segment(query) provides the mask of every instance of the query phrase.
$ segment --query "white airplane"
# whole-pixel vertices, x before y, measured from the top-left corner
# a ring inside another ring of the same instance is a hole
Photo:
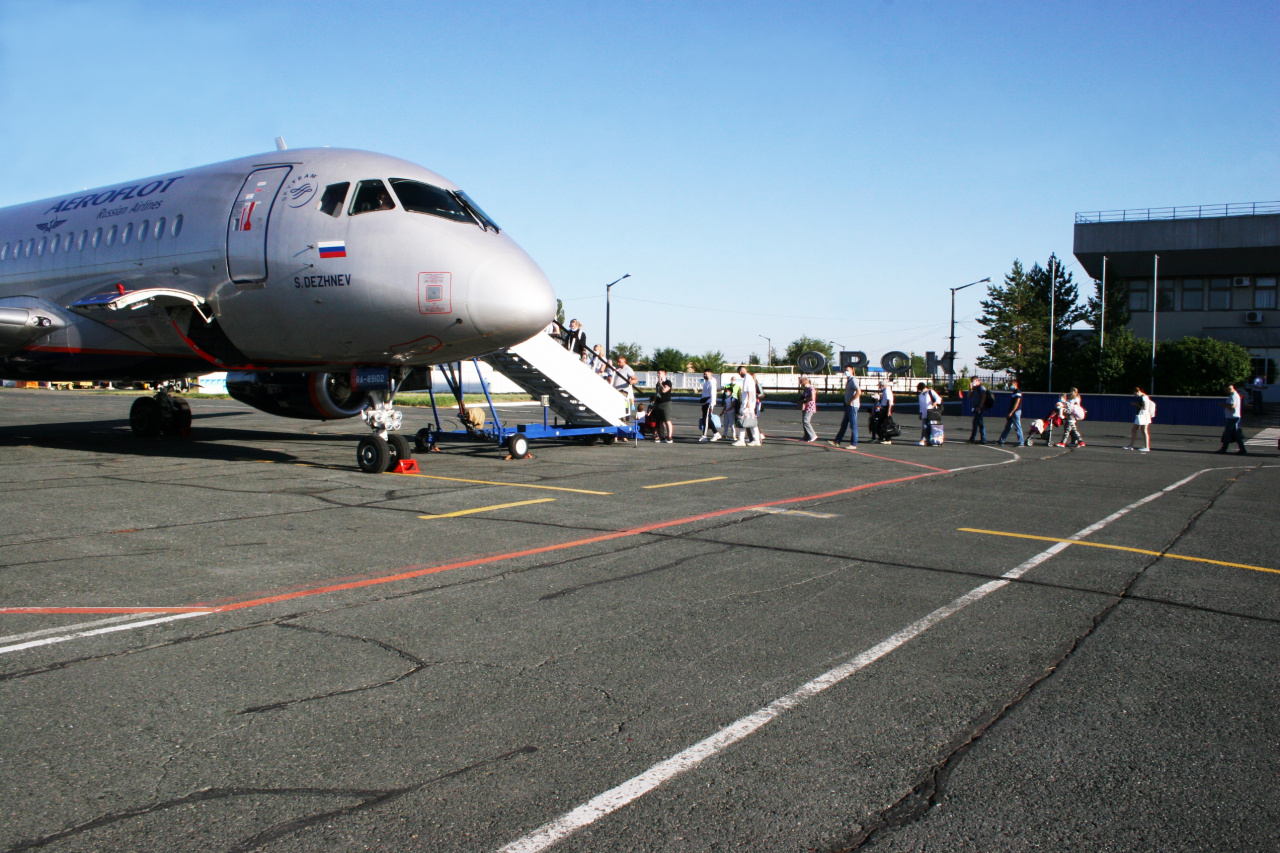
[[[322,148],[278,151],[0,209],[0,378],[20,380],[164,381],[227,370],[230,396],[264,411],[283,416],[322,419],[362,416],[374,432],[359,441],[359,467],[377,473],[410,454],[393,400],[415,369],[478,356],[529,340],[555,317],[555,300],[549,282],[536,263],[455,184],[408,161],[364,151]],[[131,429],[141,437],[187,433],[192,417],[186,401],[163,392],[133,401]]]

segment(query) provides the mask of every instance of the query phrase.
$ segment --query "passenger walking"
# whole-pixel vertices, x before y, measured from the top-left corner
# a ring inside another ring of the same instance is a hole
[[[629,407],[634,404],[634,392],[633,388],[637,380],[635,370],[628,365],[626,357],[619,356],[613,372],[612,382],[613,387],[626,395]]]
[[[968,443],[986,444],[985,424],[984,417],[987,409],[993,406],[988,401],[990,393],[979,379],[975,378],[972,382],[969,394],[972,411],[972,421],[971,434]]]
[[[834,440],[830,443],[838,447],[845,434],[846,427],[851,429],[850,447],[856,449],[858,444],[858,416],[862,392],[859,386],[852,366],[845,366],[844,371],[845,384],[843,402],[843,417],[840,427]]]
[[[1254,412],[1255,415],[1265,415],[1265,410],[1263,400],[1264,393],[1266,385],[1266,380],[1264,375],[1260,373],[1253,380],[1251,392]]]
[[[1078,389],[1073,387],[1060,401],[1060,410],[1064,424],[1062,441],[1057,444],[1058,448],[1070,446],[1081,447],[1087,446],[1078,428],[1078,422],[1084,420],[1086,416],[1086,412],[1082,405]]]
[[[672,397],[672,382],[664,379],[659,384],[651,400],[650,410],[657,423],[657,429],[656,440],[669,444],[673,442],[673,424],[671,419],[670,408]]]
[[[1141,387],[1135,387],[1133,405],[1136,411],[1131,433],[1130,445],[1123,448],[1125,450],[1134,450],[1137,443],[1139,429],[1144,434],[1145,446],[1136,449],[1142,452],[1150,452],[1150,446],[1149,425],[1154,418],[1156,405]]]
[[[606,372],[610,369],[604,351],[603,345],[597,343],[592,350],[593,355],[592,360],[591,358],[594,374],[607,378]]]
[[[1014,379],[1010,382],[1011,390],[1010,407],[1006,417],[1006,424],[998,440],[998,445],[1003,445],[1012,428],[1016,430],[1017,446],[1023,446],[1028,443],[1024,437],[1021,421],[1021,410],[1022,394],[1018,380]]]
[[[808,377],[802,377],[800,381],[801,391],[799,406],[802,412],[802,420],[806,444],[816,442],[818,438],[816,431],[811,423],[817,407],[817,391]]]
[[[703,372],[703,382],[700,396],[702,425],[702,434],[699,440],[701,442],[721,440],[721,430],[715,426],[713,422],[715,405],[718,394],[715,379],[712,371],[708,369]],[[713,433],[709,439],[708,432]]]
[[[1229,444],[1233,441],[1238,445],[1238,454],[1247,454],[1241,427],[1242,409],[1241,397],[1233,383],[1226,386],[1227,398],[1220,404],[1226,411],[1224,430],[1221,440],[1222,444],[1217,453],[1226,453]]]
[[[921,423],[921,439],[917,444],[921,446],[929,446],[931,442],[931,412],[942,404],[942,399],[938,393],[921,381],[917,386],[918,396],[919,412]]]
[[[736,406],[738,426],[743,430],[733,446],[760,446],[762,442],[756,412],[759,399],[758,385],[745,366],[740,366],[738,370],[739,382]]]
[[[872,413],[872,420],[870,427],[872,434],[873,442],[892,444],[891,437],[886,437],[886,430],[891,420],[894,403],[894,397],[891,385],[888,381],[882,379],[879,383],[879,396]]]
[[[584,354],[587,350],[587,346],[586,337],[579,320],[575,318],[570,323],[569,329],[565,331],[564,342],[566,349],[580,356]]]
[[[736,402],[738,391],[738,381],[735,375],[725,387],[723,396],[722,413],[722,428],[729,437],[736,440],[738,436],[736,422]]]

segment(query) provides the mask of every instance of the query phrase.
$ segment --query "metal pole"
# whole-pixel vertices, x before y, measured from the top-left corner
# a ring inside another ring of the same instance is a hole
[[[955,373],[954,368],[955,338],[955,295],[957,291],[973,286],[980,283],[990,283],[990,276],[983,279],[961,286],[953,288],[949,288],[951,292],[951,314],[950,345],[948,353],[952,355],[950,379],[954,384]]]
[[[1053,368],[1056,309],[1055,287],[1056,281],[1056,256],[1051,261],[1050,293],[1051,301],[1051,313],[1049,335],[1048,391],[1051,393],[1053,389],[1052,378]]]
[[[1156,353],[1158,298],[1158,255],[1154,255],[1152,299],[1152,342],[1150,379],[1148,393],[1155,394],[1154,381],[1154,376]]]
[[[605,354],[606,363],[610,360],[611,355],[610,338],[611,304],[611,287],[624,279],[630,277],[630,274],[625,274],[624,276],[606,285],[606,331]]]
[[[1105,314],[1106,292],[1106,275],[1107,257],[1103,256],[1103,261],[1101,287],[1100,314],[1099,329],[1100,348],[1099,361],[1099,381],[1098,392],[1102,393],[1103,386],[1102,367],[1104,358],[1105,338]]]
[[[757,335],[765,339],[767,344],[766,359],[766,367],[771,367],[771,353],[772,349],[771,342],[771,338],[760,334]]]

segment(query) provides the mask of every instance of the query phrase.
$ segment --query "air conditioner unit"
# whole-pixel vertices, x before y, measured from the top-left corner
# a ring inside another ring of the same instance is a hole
[[[1233,285],[1237,287],[1245,287],[1250,286],[1253,282],[1252,277],[1244,276],[1238,276],[1233,279]]]
[[[1244,322],[1248,324],[1259,324],[1263,322],[1264,317],[1262,311],[1247,311],[1245,313]]]

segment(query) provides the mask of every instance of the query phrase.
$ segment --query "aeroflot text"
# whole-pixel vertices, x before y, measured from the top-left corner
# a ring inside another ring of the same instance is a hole
[[[351,274],[336,274],[334,275],[322,275],[295,277],[295,288],[345,287],[351,285]]]
[[[145,197],[157,192],[163,195],[174,183],[186,176],[179,176],[165,180],[157,180],[141,185],[133,185],[103,192],[65,199],[47,209],[44,214],[55,212],[65,212],[86,207],[91,205],[95,207],[110,202],[128,200],[137,197]]]

